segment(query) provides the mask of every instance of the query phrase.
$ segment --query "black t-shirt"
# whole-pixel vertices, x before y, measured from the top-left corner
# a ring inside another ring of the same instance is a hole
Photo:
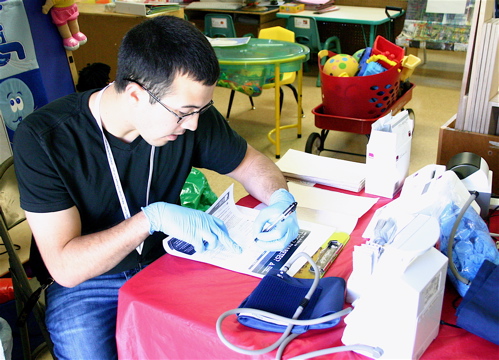
[[[24,210],[37,213],[60,211],[76,205],[81,216],[82,234],[89,234],[109,228],[123,221],[124,217],[113,181],[102,138],[102,133],[88,107],[89,98],[93,91],[75,93],[54,101],[31,114],[17,128],[14,141],[14,153],[15,167],[21,194],[21,205]],[[180,193],[192,166],[210,169],[222,174],[229,173],[239,165],[245,155],[247,146],[246,141],[233,131],[219,112],[213,107],[200,116],[197,131],[187,131],[175,140],[155,149],[153,173],[148,203],[160,201],[178,204]],[[140,137],[127,144],[105,132],[111,147],[130,212],[133,217],[146,203],[146,197],[151,146]],[[135,250],[108,273],[115,273],[133,268],[139,263],[148,264],[165,253],[160,240],[165,236],[161,233],[155,233],[146,239],[141,256]]]

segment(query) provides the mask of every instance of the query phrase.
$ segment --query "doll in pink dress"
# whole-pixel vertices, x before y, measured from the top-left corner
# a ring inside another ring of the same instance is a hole
[[[87,37],[80,31],[77,19],[79,15],[78,9],[75,0],[46,0],[45,4],[42,7],[42,13],[47,14],[50,12],[53,22],[57,27],[60,34],[63,40],[63,45],[66,50],[73,51],[79,48],[79,46],[85,44],[87,41]]]

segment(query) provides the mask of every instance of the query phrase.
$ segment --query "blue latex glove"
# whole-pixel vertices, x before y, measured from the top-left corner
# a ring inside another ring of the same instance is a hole
[[[214,249],[220,244],[227,250],[240,254],[243,250],[230,237],[223,221],[207,213],[189,208],[163,202],[157,202],[142,208],[150,224],[150,235],[157,230],[193,245],[196,252],[201,252]]]
[[[277,224],[277,225],[273,230],[266,232],[261,232],[266,223],[271,223],[281,215],[295,200],[292,194],[284,189],[279,189],[273,193],[270,199],[269,206],[264,209],[262,209],[254,222],[254,227],[255,239],[258,245],[265,250],[270,251],[279,251],[284,249],[292,241],[298,236],[299,228],[296,212],[295,212],[290,215],[283,221]]]

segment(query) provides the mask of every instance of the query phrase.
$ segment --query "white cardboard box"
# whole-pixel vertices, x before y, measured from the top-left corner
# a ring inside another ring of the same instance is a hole
[[[354,305],[354,310],[344,319],[346,326],[341,341],[346,345],[363,344],[382,348],[383,354],[377,359],[419,359],[438,334],[439,330],[448,260],[440,251],[433,247],[415,259],[403,273],[393,271],[388,268],[380,274],[376,274],[364,288],[360,297]],[[357,351],[369,357],[373,357],[368,352]]]
[[[371,194],[388,198],[392,198],[400,190],[409,171],[410,157],[412,138],[414,123],[407,111],[403,111],[394,116],[389,114],[381,118],[373,123],[370,137],[367,147],[366,171],[367,171],[365,187],[365,192]]]

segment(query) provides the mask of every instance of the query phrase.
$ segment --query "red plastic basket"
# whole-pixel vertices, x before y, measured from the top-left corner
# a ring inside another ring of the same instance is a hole
[[[321,79],[322,101],[325,114],[347,117],[367,119],[379,117],[389,109],[391,104],[397,100],[400,83],[400,63],[381,73],[367,76],[345,77],[337,77],[326,74],[322,71],[323,67],[319,59],[319,66]]]
[[[340,131],[362,134],[371,134],[371,125],[381,117],[373,118],[361,118],[345,117],[336,115],[332,115],[325,112],[324,104],[319,105],[311,111],[315,116],[315,126],[320,129]],[[388,110],[395,114],[402,110],[405,106],[412,98],[412,92],[415,86],[414,84],[411,84],[410,88],[400,97],[394,102]]]

